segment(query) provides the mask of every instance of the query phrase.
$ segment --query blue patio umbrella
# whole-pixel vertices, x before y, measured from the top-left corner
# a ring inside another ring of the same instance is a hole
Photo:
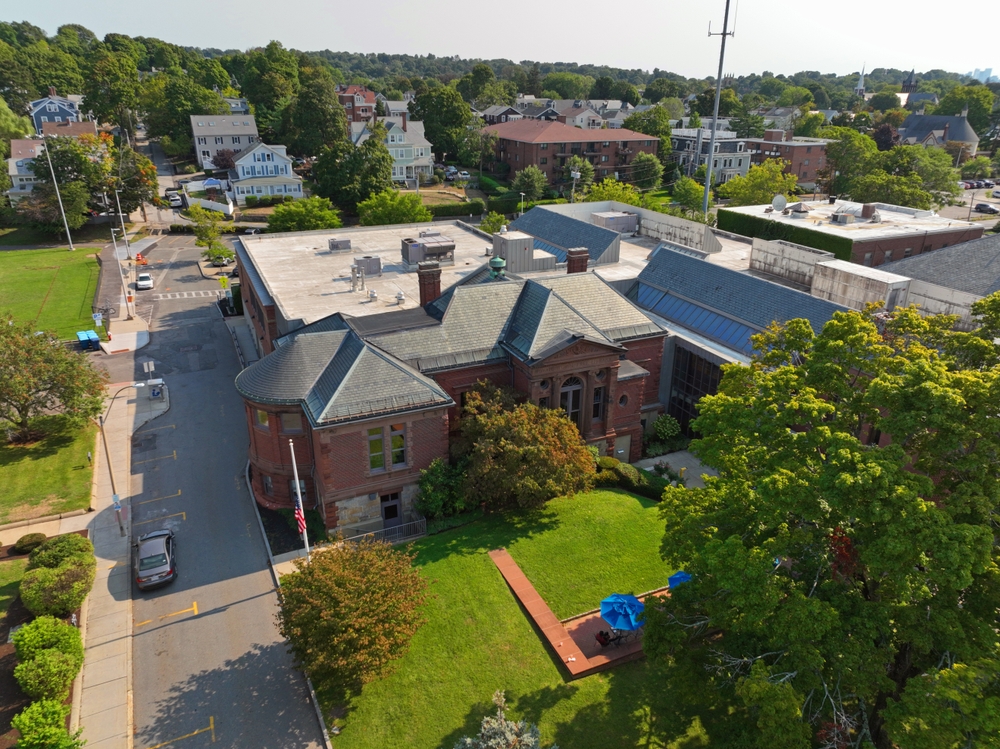
[[[692,579],[691,575],[682,570],[677,572],[668,578],[668,584],[670,588],[673,588]]]
[[[633,595],[625,594],[613,594],[601,602],[600,609],[601,617],[615,630],[635,630],[642,626],[642,622],[638,620],[644,610],[644,604]]]

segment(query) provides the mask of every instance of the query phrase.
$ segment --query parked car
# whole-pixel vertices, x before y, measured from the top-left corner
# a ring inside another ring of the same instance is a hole
[[[457,171],[455,172],[449,172],[445,174],[445,180],[448,181],[455,181],[457,177]]]
[[[173,208],[178,208],[183,206],[183,202],[181,198],[178,194],[172,194],[167,198],[169,205]]]
[[[994,181],[988,179],[984,180],[983,179],[984,186],[990,188],[994,187],[995,185]]]
[[[140,273],[137,278],[136,285],[136,290],[152,290],[154,286],[153,278],[150,273]]]
[[[457,167],[453,166],[454,165],[450,165],[446,167],[445,166],[445,170],[446,174],[456,174],[458,171]]]
[[[976,212],[990,214],[1000,214],[1000,209],[993,205],[988,203],[979,203],[975,205],[974,209]]]
[[[457,173],[457,179],[464,181],[468,181],[472,178],[469,172],[463,170]]]
[[[994,190],[992,194],[994,198],[1000,198],[1000,190]]]
[[[244,235],[253,235],[260,234],[261,230],[258,228],[249,227],[244,230]]]
[[[146,590],[167,584],[177,578],[177,570],[175,554],[174,531],[166,529],[161,529],[140,536],[134,546],[134,573],[137,586],[142,590]]]

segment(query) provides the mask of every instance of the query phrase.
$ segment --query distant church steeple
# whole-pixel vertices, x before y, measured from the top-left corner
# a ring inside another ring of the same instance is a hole
[[[902,84],[902,93],[908,94],[916,92],[918,83],[915,77],[915,69],[913,69]]]
[[[865,94],[865,68],[864,66],[861,73],[857,84],[854,89],[854,92],[856,96],[863,98]]]

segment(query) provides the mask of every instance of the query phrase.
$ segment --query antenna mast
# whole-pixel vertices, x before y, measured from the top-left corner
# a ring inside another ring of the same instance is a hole
[[[707,217],[710,193],[712,182],[712,167],[715,151],[718,127],[718,121],[725,53],[727,36],[733,36],[735,32],[728,32],[728,26],[730,0],[726,0],[723,32],[713,34],[709,25],[709,36],[722,36],[718,74],[716,81],[716,87],[713,114],[712,131],[710,141],[709,153],[706,159],[706,174],[703,201],[703,214]]]

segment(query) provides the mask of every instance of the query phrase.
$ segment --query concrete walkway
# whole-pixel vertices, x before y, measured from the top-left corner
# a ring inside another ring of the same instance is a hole
[[[667,463],[673,470],[682,471],[688,488],[704,488],[703,475],[718,476],[718,472],[713,468],[706,466],[691,453],[685,450],[658,457],[644,459],[631,464],[636,467],[651,470],[656,463]]]
[[[0,528],[0,544],[11,544],[26,533],[41,532],[51,537],[87,528],[95,549],[97,572],[94,588],[83,605],[81,631],[85,645],[85,657],[82,672],[75,683],[71,720],[72,731],[83,726],[83,736],[89,749],[119,749],[132,746],[132,672],[131,641],[132,619],[130,555],[131,523],[129,508],[132,434],[142,425],[169,409],[169,395],[164,387],[162,400],[150,400],[148,388],[124,391],[111,402],[105,425],[107,450],[99,435],[93,453],[94,461],[91,512],[73,517],[40,522],[14,528]],[[120,497],[122,524],[120,528],[113,506],[114,494]],[[129,383],[117,383],[108,387],[109,397]]]

